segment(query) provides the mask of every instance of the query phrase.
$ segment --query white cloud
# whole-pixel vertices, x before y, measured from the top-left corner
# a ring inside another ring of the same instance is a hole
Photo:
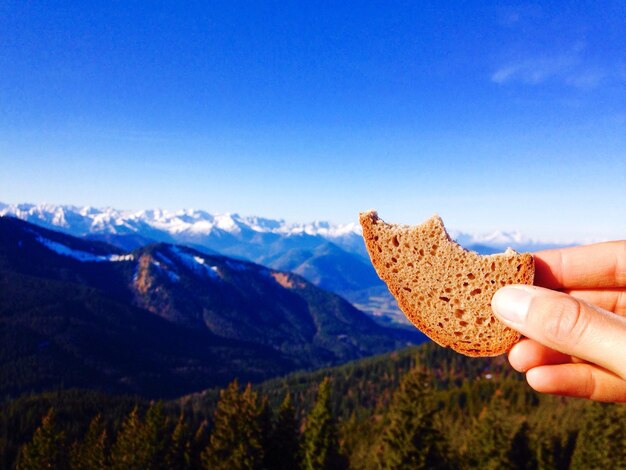
[[[499,84],[517,83],[525,85],[535,86],[551,82],[583,90],[591,90],[612,79],[619,79],[618,68],[612,73],[607,73],[606,69],[591,65],[583,59],[584,46],[577,42],[569,53],[551,56],[547,55],[509,62],[497,68],[490,78],[492,82]]]
[[[539,57],[516,62],[509,63],[499,68],[492,74],[491,79],[493,82],[501,84],[509,82],[518,82],[529,85],[537,85],[550,80],[554,80],[567,81],[577,76],[576,70],[580,65],[580,60],[572,54],[549,57]]]

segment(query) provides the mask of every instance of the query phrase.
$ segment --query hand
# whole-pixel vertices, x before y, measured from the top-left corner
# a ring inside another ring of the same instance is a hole
[[[563,249],[542,251],[535,254],[535,286],[505,286],[493,296],[492,306],[498,318],[527,337],[514,345],[509,354],[509,361],[516,370],[526,373],[528,384],[539,392],[586,398],[600,401],[626,402],[626,240]]]

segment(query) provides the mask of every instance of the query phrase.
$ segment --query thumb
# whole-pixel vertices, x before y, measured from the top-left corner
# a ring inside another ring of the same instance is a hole
[[[617,374],[626,380],[626,318],[619,316],[566,294],[533,286],[515,285],[504,287],[497,291],[492,300],[492,305],[494,312],[502,322],[526,336],[557,351],[597,364]]]

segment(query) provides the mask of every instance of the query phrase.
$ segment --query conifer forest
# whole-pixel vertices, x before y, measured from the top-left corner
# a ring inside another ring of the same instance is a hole
[[[48,392],[6,401],[0,408],[0,466],[11,469],[343,469],[626,469],[626,406],[536,394],[519,375],[510,369],[504,358],[470,359],[428,343],[424,345],[319,371],[297,373],[255,385],[232,382],[227,386],[171,401],[147,401],[143,398],[79,390]]]

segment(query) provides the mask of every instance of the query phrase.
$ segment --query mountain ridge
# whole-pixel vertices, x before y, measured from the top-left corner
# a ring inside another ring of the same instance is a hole
[[[254,381],[291,370],[315,368],[422,342],[425,338],[417,332],[382,327],[339,296],[320,289],[298,275],[223,256],[208,255],[188,247],[158,243],[127,252],[113,246],[74,237],[9,217],[0,219],[0,335],[6,340],[0,343],[0,376],[5,377],[2,393],[11,393],[51,386],[84,386],[93,381],[94,388],[147,394],[156,393],[174,394],[225,382],[235,376]],[[36,370],[48,370],[46,374],[36,374]]]
[[[359,224],[336,225],[319,221],[306,224],[292,224],[283,220],[233,214],[213,214],[207,211],[186,209],[177,211],[160,210],[122,211],[111,208],[100,209],[65,205],[41,204],[22,204],[12,205],[0,204],[0,215],[10,215],[53,230],[58,230],[74,236],[105,242],[129,251],[157,242],[185,245],[210,255],[219,254],[261,264],[273,269],[293,272],[302,275],[317,286],[338,294],[382,324],[409,324],[396,302],[374,270],[364,245]],[[517,232],[496,232],[480,236],[452,230],[450,234],[464,247],[482,254],[500,253],[510,246],[519,251],[532,251],[556,246],[531,240]]]
[[[358,223],[332,224],[325,221],[315,221],[307,223],[289,223],[282,219],[273,219],[256,216],[241,216],[236,213],[212,213],[204,210],[184,209],[174,211],[158,209],[141,210],[137,211],[121,210],[109,207],[100,209],[89,206],[80,206],[49,204],[10,204],[0,203],[0,215],[10,215],[44,226],[48,225],[76,236],[98,233],[122,234],[137,233],[148,227],[162,235],[176,236],[183,233],[207,235],[219,231],[231,233],[251,232],[290,235],[304,234],[324,237],[350,252],[366,253],[350,243],[361,238],[361,229]],[[489,233],[469,233],[451,228],[450,233],[462,246],[484,245],[494,248],[504,248],[511,247],[517,250],[532,247],[537,248],[576,243],[575,239],[564,242],[533,239],[518,231],[497,230]]]

